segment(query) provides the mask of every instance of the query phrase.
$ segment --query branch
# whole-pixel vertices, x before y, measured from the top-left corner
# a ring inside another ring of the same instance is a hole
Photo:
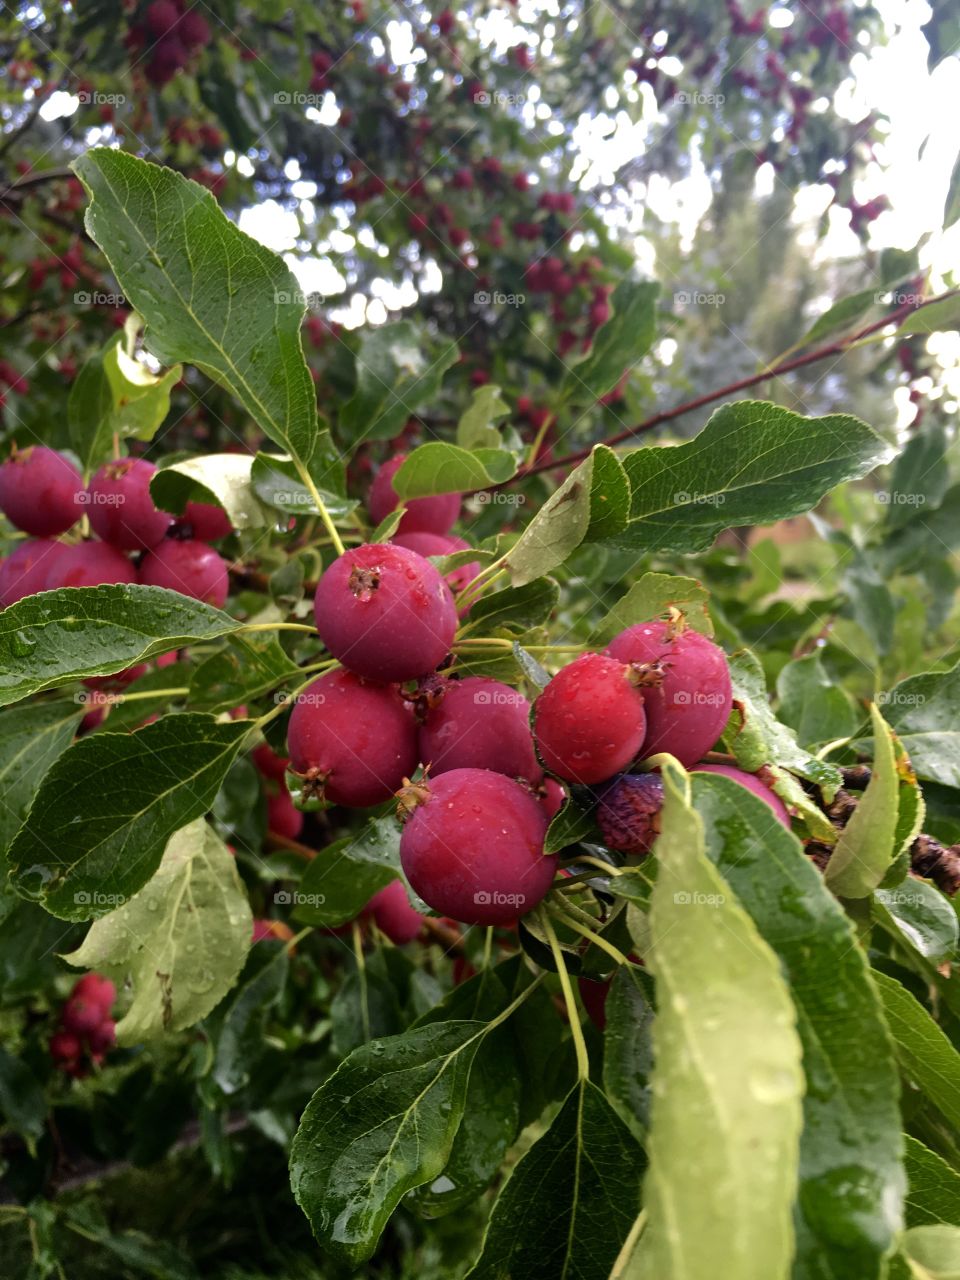
[[[777,378],[798,369],[830,357],[844,354],[862,340],[892,324],[897,324],[912,313],[932,304],[960,295],[960,290],[951,290],[919,303],[905,303],[888,314],[851,335],[788,360],[783,361],[744,378],[658,413],[636,425],[626,429],[601,442],[612,447],[655,427],[768,380]],[[499,489],[536,474],[579,463],[590,456],[592,445],[559,458],[520,468],[510,480],[490,488]]]

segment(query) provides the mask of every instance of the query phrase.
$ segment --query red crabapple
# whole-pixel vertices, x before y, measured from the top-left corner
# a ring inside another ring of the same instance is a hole
[[[188,526],[194,538],[206,542],[217,541],[228,536],[234,529],[226,512],[218,504],[189,501],[186,505],[184,513],[179,523]]]
[[[44,446],[31,446],[14,452],[0,467],[0,508],[16,528],[36,536],[47,537],[65,532],[77,522],[85,510],[82,503],[83,483],[79,472],[62,454]]]
[[[658,833],[664,792],[662,778],[656,773],[625,774],[609,783],[599,795],[596,813],[597,822],[608,848],[629,854],[645,854],[649,852]]]
[[[217,552],[205,543],[195,540],[167,539],[144,557],[139,570],[140,584],[167,588],[205,602],[217,608],[222,608],[227,598],[229,587],[227,565]]]
[[[553,778],[545,777],[541,782],[539,790],[539,802],[543,808],[549,823],[562,807],[567,797],[561,785]]]
[[[116,987],[112,981],[96,973],[87,973],[76,982],[71,993],[71,997],[78,997],[96,1004],[103,1009],[104,1013],[109,1013],[116,998]]]
[[[100,1024],[89,1033],[87,1040],[90,1051],[95,1061],[101,1062],[105,1053],[115,1045],[115,1023],[111,1018],[106,1018]]]
[[[153,0],[146,10],[146,23],[151,34],[155,37],[162,37],[178,23],[180,15],[176,3],[172,0]]]
[[[88,488],[88,510],[90,523],[95,533],[104,541],[123,550],[150,549],[162,541],[173,522],[173,517],[155,506],[150,493],[150,480],[157,470],[154,464],[140,458],[126,458],[104,464],[95,474]]]
[[[368,682],[346,670],[337,670],[319,677],[298,695],[290,717],[287,737],[291,771],[303,778],[303,792],[346,807],[368,807],[388,799],[417,765],[416,725],[395,687]]]
[[[410,533],[396,533],[391,540],[394,544],[402,546],[424,557],[443,556],[470,549],[469,545],[465,540],[454,535],[415,531]],[[479,562],[471,561],[444,575],[454,595],[458,594],[479,574],[481,567]],[[468,607],[459,611],[460,618],[470,611]]]
[[[705,764],[694,767],[693,772],[708,772],[723,775],[733,780],[766,802],[770,807],[779,821],[789,830],[791,826],[788,811],[779,797],[759,776],[734,767],[720,764]]]
[[[383,681],[406,681],[434,670],[450,650],[458,622],[451,590],[432,563],[413,552],[392,544],[368,544],[346,551],[326,569],[315,590],[315,615],[317,631],[331,654],[356,674]]]
[[[404,871],[415,891],[435,910],[466,924],[503,925],[532,910],[545,896],[551,885],[557,860],[543,853],[547,819],[542,807],[526,788],[499,773],[477,769],[457,769],[426,782],[413,784],[400,793],[402,806],[412,811],[403,828],[399,850]]]
[[[45,583],[45,589],[85,587],[116,583],[134,583],[137,579],[136,571],[130,560],[118,550],[104,543],[87,541],[67,546],[53,561]]]
[[[378,928],[396,945],[401,945],[409,942],[416,938],[422,929],[424,917],[411,904],[401,881],[395,879],[371,897],[364,909],[365,913],[371,914]]]
[[[610,990],[611,980],[597,980],[581,977],[577,979],[581,999],[587,1014],[599,1031],[603,1032],[606,1025],[605,1007]]]
[[[578,658],[553,677],[536,701],[534,709],[534,733],[540,758],[548,770],[567,781],[585,783],[604,781],[624,768],[635,758],[643,744],[646,728],[643,699],[629,667],[606,655],[587,653]]]
[[[289,764],[288,758],[279,755],[264,741],[256,747],[251,754],[254,764],[263,777],[282,782],[285,776],[285,772]]]
[[[287,791],[281,791],[276,794],[267,796],[267,824],[269,831],[295,841],[301,833],[304,821],[304,814],[295,807]]]
[[[518,691],[496,680],[482,677],[445,681],[440,696],[427,711],[418,736],[420,762],[429,767],[432,778],[458,768],[486,769],[537,784],[544,773],[536,760],[529,723],[529,702]]]
[[[444,494],[407,500],[405,512],[398,527],[398,532],[409,533],[414,531],[446,534],[459,517],[461,503],[461,494],[457,493]],[[398,455],[382,465],[376,475],[369,493],[367,506],[372,521],[377,525],[398,506],[401,500],[393,488],[393,477],[405,460],[405,455]]]
[[[728,664],[724,651],[706,637],[689,628],[681,630],[672,622],[654,621],[629,627],[609,643],[608,654],[622,662],[641,665],[643,669],[642,692],[646,711],[648,731],[644,747],[645,757],[664,751],[673,755],[687,768],[698,762],[715,743],[725,728],[732,704],[732,690]]]
[[[50,539],[27,539],[19,544],[0,566],[0,606],[6,607],[29,595],[47,589],[47,581],[57,560],[66,548],[66,544]]]
[[[82,1046],[79,1037],[70,1031],[58,1031],[51,1036],[49,1045],[51,1056],[58,1062],[71,1063],[76,1061],[82,1053]]]

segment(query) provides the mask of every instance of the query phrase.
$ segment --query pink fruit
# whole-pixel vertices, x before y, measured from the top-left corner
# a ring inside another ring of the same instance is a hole
[[[536,784],[543,773],[535,757],[529,722],[529,702],[518,691],[498,681],[484,677],[470,677],[459,681],[445,681],[440,695],[427,710],[418,738],[420,762],[429,766],[432,778],[454,769],[487,769]]]
[[[44,446],[32,446],[16,451],[0,467],[0,508],[15,527],[36,536],[47,537],[65,532],[78,521],[85,509],[81,500],[83,485],[80,473],[62,454]]]
[[[154,0],[147,8],[145,16],[148,28],[153,37],[161,37],[177,24],[179,19],[179,12],[174,0]]]
[[[640,665],[646,670],[641,683],[647,718],[647,737],[643,749],[646,757],[663,751],[672,754],[687,768],[696,763],[715,743],[725,728],[732,704],[732,691],[728,664],[724,651],[706,637],[690,629],[678,630],[672,622],[656,621],[633,626],[620,633],[610,644],[608,653],[621,662]]]
[[[56,562],[66,548],[65,544],[58,541],[46,539],[29,539],[18,544],[14,551],[5,559],[0,569],[0,606],[6,607],[25,597],[46,589],[46,584]]]
[[[104,1010],[102,1004],[81,996],[71,996],[64,1006],[61,1015],[62,1024],[65,1029],[79,1035],[86,1035],[101,1024],[104,1017]]]
[[[371,914],[378,928],[396,945],[402,945],[411,941],[417,937],[423,927],[423,916],[411,906],[406,892],[400,880],[393,880],[370,899],[366,906],[365,911]]]
[[[96,1061],[102,1061],[103,1056],[115,1043],[115,1023],[111,1018],[106,1018],[90,1032],[87,1039],[89,1048]]]
[[[173,523],[173,516],[155,507],[150,492],[150,480],[157,470],[155,465],[143,459],[127,458],[104,464],[95,474],[88,488],[88,512],[91,526],[100,538],[115,547],[126,550],[149,549],[160,543]]]
[[[600,794],[596,811],[596,818],[608,849],[636,855],[648,854],[660,830],[660,813],[663,802],[663,782],[657,773],[625,774],[609,783]]]
[[[217,608],[223,608],[229,589],[229,578],[226,564],[216,551],[203,542],[192,540],[165,539],[157,548],[146,555],[140,565],[139,578],[141,584],[167,588],[205,602]]]
[[[212,503],[191,502],[187,502],[181,522],[189,527],[194,538],[203,541],[218,541],[233,532],[233,527],[227,514],[220,506]]]
[[[116,987],[112,981],[95,973],[88,973],[79,979],[74,986],[71,996],[81,998],[97,1005],[106,1013],[110,1010],[116,998]]]
[[[611,980],[596,980],[580,977],[578,981],[579,992],[585,1009],[590,1019],[600,1032],[604,1031],[606,1024],[605,1006],[609,993]]]
[[[345,807],[368,807],[388,799],[417,765],[416,726],[395,688],[366,681],[348,671],[338,670],[319,677],[297,697],[287,728],[291,770],[302,778],[304,791]]]
[[[390,544],[370,544],[346,551],[323,573],[315,592],[315,615],[318,634],[333,656],[356,674],[383,681],[405,681],[432,672],[449,652],[457,626],[457,615],[450,589],[433,565],[412,551]]]
[[[44,589],[87,587],[115,583],[136,583],[136,572],[130,560],[118,550],[104,543],[89,541],[65,547],[52,563]]]
[[[404,547],[424,557],[449,555],[456,552],[471,549],[466,541],[453,535],[415,531],[410,533],[396,533],[392,539],[393,543]],[[479,574],[481,567],[480,563],[471,561],[453,570],[445,576],[455,596]],[[468,608],[460,611],[461,618],[470,610]]]
[[[567,797],[565,791],[557,781],[545,776],[540,785],[540,792],[539,801],[545,812],[548,822],[552,820],[561,809]]]
[[[646,728],[643,699],[633,680],[632,671],[622,663],[602,654],[585,654],[560,671],[548,684],[536,701],[534,709],[534,733],[540,757],[549,771],[570,782],[593,783],[605,780],[624,768],[635,758],[643,744]]]
[[[58,1031],[51,1036],[50,1043],[50,1054],[57,1062],[72,1062],[78,1058],[83,1050],[78,1036],[68,1031]]]
[[[258,745],[251,753],[254,764],[263,777],[283,782],[289,762],[288,758],[279,755],[265,742]]]
[[[400,795],[403,805],[414,808],[403,828],[400,851],[404,872],[416,892],[436,911],[467,924],[504,925],[532,910],[544,897],[552,884],[556,860],[542,852],[547,821],[542,807],[524,787],[501,774],[479,769],[457,769],[424,783],[413,784]]]
[[[451,493],[407,500],[405,512],[397,531],[405,534],[417,531],[446,534],[459,517],[462,495]],[[368,510],[372,521],[377,525],[399,505],[400,499],[393,487],[393,477],[405,460],[405,455],[398,455],[382,465],[374,479],[368,498]]]
[[[778,795],[758,776],[731,766],[719,764],[697,765],[693,772],[708,772],[723,775],[733,780],[766,802],[770,807],[779,821],[789,830],[791,826],[789,813]]]
[[[303,830],[304,814],[295,807],[286,791],[267,796],[267,824],[268,831],[295,841]]]

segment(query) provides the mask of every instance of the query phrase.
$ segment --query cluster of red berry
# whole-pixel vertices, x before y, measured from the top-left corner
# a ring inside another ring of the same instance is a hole
[[[134,53],[146,52],[146,75],[151,84],[161,87],[170,81],[176,73],[188,63],[191,53],[207,44],[211,37],[210,26],[203,14],[204,5],[190,5],[184,0],[154,0],[146,9],[143,21],[131,26],[126,38],[127,47]]]
[[[78,980],[60,1013],[60,1027],[51,1037],[49,1046],[51,1055],[58,1067],[69,1075],[79,1078],[86,1074],[90,1061],[100,1066],[115,1040],[115,1024],[110,1014],[116,997],[116,990],[112,981],[90,972]]]
[[[45,446],[32,446],[16,451],[0,467],[0,509],[16,528],[30,535],[0,565],[0,605],[5,607],[34,592],[59,588],[134,582],[168,588],[222,608],[228,593],[227,562],[207,543],[227,536],[233,529],[224,511],[216,505],[190,502],[180,520],[155,507],[148,487],[157,467],[142,458],[127,458],[103,464],[86,487],[78,470],[64,455]],[[96,537],[71,542],[61,541],[58,536],[71,530],[85,514]],[[131,559],[130,553],[140,553],[138,565]]]

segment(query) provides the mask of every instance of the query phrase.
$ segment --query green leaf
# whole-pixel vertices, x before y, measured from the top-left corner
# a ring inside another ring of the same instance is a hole
[[[0,1112],[14,1130],[28,1140],[40,1138],[45,1131],[47,1112],[47,1102],[45,1092],[34,1069],[23,1060],[12,1055],[0,1046]]]
[[[734,708],[724,736],[741,767],[748,772],[755,772],[764,765],[776,765],[793,771],[824,788],[828,799],[834,795],[841,782],[839,770],[834,766],[818,759],[798,744],[794,731],[778,720],[770,707],[763,668],[755,655],[747,649],[732,655],[729,661],[733,691]],[[781,793],[788,802],[794,802],[795,796]]]
[[[945,1034],[919,1002],[897,980],[875,970],[872,976],[881,996],[887,1021],[894,1040],[898,1061],[905,1076],[919,1088],[955,1129],[960,1127],[960,1055]]]
[[[907,678],[877,699],[888,725],[895,731],[918,777],[960,788],[960,663],[947,671],[924,673]]]
[[[653,981],[645,971],[633,965],[623,965],[617,970],[610,987],[605,1006],[606,1025],[604,1030],[603,1083],[607,1099],[640,1143],[646,1142],[651,1100],[650,1078],[653,1068],[652,1028],[655,1014]]]
[[[503,399],[500,387],[491,382],[474,390],[470,405],[461,416],[457,428],[456,443],[465,450],[489,449],[502,450],[503,445],[499,429],[492,423],[510,413],[510,407]]]
[[[256,498],[266,506],[280,512],[286,517],[320,514],[315,498],[301,477],[294,459],[289,456],[258,453],[254,459],[251,472],[251,481]],[[335,520],[343,520],[357,508],[357,502],[319,485],[320,496],[329,515]]]
[[[313,1096],[304,1113],[292,1147],[290,1165],[293,1192],[321,1245],[332,1257],[355,1266],[372,1255],[388,1219],[407,1191],[437,1178],[445,1166],[463,1114],[470,1068],[485,1027],[480,1021],[455,1021],[428,1025],[361,1046],[351,1054]]]
[[[229,221],[209,191],[179,174],[120,151],[97,146],[85,152],[73,165],[91,200],[86,215],[85,228],[104,253],[127,299],[146,321],[145,344],[165,366],[189,361],[234,395],[269,438],[300,460],[324,489],[344,493],[343,464],[327,432],[319,427],[315,388],[301,347],[300,326],[307,306],[297,280],[284,262]]]
[[[661,616],[671,608],[681,609],[691,628],[709,636],[714,633],[707,609],[709,594],[696,579],[650,572],[644,574],[608,612],[594,629],[589,642],[592,647],[601,647],[621,631],[630,626],[651,621]]]
[[[787,1280],[795,1239],[790,1216],[797,1188],[803,1076],[795,1011],[777,957],[704,851],[704,823],[690,805],[688,776],[675,764],[665,764],[662,826],[657,845],[658,874],[651,901],[652,967],[656,983],[658,1013],[653,1028],[654,1057],[652,1118],[647,1146],[650,1163],[643,1197],[650,1217],[637,1251],[636,1280],[656,1280],[681,1275],[687,1280],[714,1280],[722,1258],[724,1280]]]
[[[638,1207],[644,1160],[642,1150],[599,1089],[585,1080],[574,1087],[548,1129],[521,1158],[493,1207],[479,1260],[468,1274],[471,1280],[502,1280],[506,1277],[522,1277],[526,1280],[557,1280],[558,1276],[587,1280],[605,1280],[633,1221]]]
[[[226,711],[266,693],[293,677],[300,677],[300,668],[285,654],[275,633],[254,633],[236,635],[229,638],[227,648],[213,654],[194,669],[190,681],[190,705],[196,710]]]
[[[117,333],[103,351],[87,359],[70,392],[67,409],[70,441],[85,474],[112,456],[113,438],[151,440],[168,413],[171,392],[182,376],[182,367],[178,365],[161,375],[156,375],[125,352],[123,333]]]
[[[83,713],[77,703],[45,702],[12,709],[0,714],[0,842],[0,860],[24,819],[42,778],[71,742]]]
[[[250,721],[220,721],[197,712],[167,716],[131,734],[101,733],[79,740],[56,761],[41,783],[29,815],[9,851],[13,885],[23,896],[37,899],[52,914],[64,920],[83,920],[105,915],[141,889],[155,872],[171,835],[210,809],[224,776],[250,730]]]
[[[905,1134],[905,1164],[909,1188],[906,1203],[906,1222],[909,1227],[937,1223],[960,1224],[960,1176],[946,1161],[911,1136]]]
[[[201,817],[176,831],[166,845],[159,867],[145,887],[102,918],[93,922],[80,948],[63,958],[73,965],[106,973],[126,990],[132,989],[134,999],[117,1025],[117,1044],[134,1045],[191,1026],[209,1012],[235,983],[250,946],[253,916],[232,854]]]
[[[861,721],[854,703],[844,690],[831,682],[822,664],[820,654],[815,652],[784,664],[777,678],[777,691],[779,699],[778,718],[794,730],[800,744],[813,750],[827,743],[852,736]]]
[[[536,514],[506,558],[514,586],[518,587],[549,573],[563,563],[584,540],[610,536],[615,529],[622,527],[629,500],[629,489],[622,465],[612,450],[600,445],[595,446],[590,456],[573,471]]]
[[[377,327],[367,327],[362,333],[356,359],[356,391],[340,412],[340,427],[350,441],[387,439],[397,434],[411,414],[438,393],[445,373],[457,360],[459,353],[455,341],[431,341],[412,321],[404,320]]]
[[[922,307],[904,319],[892,336],[896,338],[914,335],[925,335],[944,330],[954,331],[960,328],[960,298],[953,296],[931,303]]]
[[[884,1259],[898,1235],[903,1188],[898,1077],[893,1048],[862,949],[858,948],[850,922],[793,835],[776,822],[762,798],[744,794],[734,781],[714,774],[692,774],[693,803],[703,822],[708,855],[778,957],[795,1003],[806,1081],[800,1149],[799,1188],[794,1210],[797,1245],[792,1280],[880,1280]]]
[[[938,508],[946,495],[949,482],[949,469],[946,458],[947,441],[942,424],[933,424],[911,438],[893,466],[888,490],[885,523],[888,529],[898,529]]]
[[[568,364],[559,397],[561,403],[588,404],[598,399],[614,388],[626,369],[635,366],[649,350],[656,335],[656,306],[660,285],[654,282],[635,282],[626,280],[618,285],[610,300],[611,316],[595,335],[589,352],[576,364]]]
[[[464,1112],[467,1121],[459,1127],[446,1165],[440,1177],[412,1192],[412,1203],[427,1217],[445,1215],[473,1203],[495,1177],[518,1131],[522,1088],[512,1027],[509,1023],[499,1026],[482,1040],[471,1067]],[[509,996],[496,970],[486,968],[473,980],[454,989],[445,1000],[421,1019],[419,1025],[457,1019],[489,1022],[509,1004]]]
[[[469,450],[453,444],[438,442],[429,442],[413,450],[393,477],[393,487],[402,499],[452,492],[469,492],[508,480],[516,472],[517,464],[513,454],[501,448],[478,448]]]
[[[549,854],[555,853],[598,834],[595,814],[597,805],[595,798],[587,799],[588,793],[581,792],[576,795],[571,795],[551,820],[547,832],[544,845],[544,853]]]
[[[239,983],[227,1002],[214,1037],[214,1059],[211,1073],[218,1086],[228,1095],[237,1092],[249,1083],[252,1065],[263,1048],[263,1029],[267,1013],[279,1000],[285,988],[289,969],[289,953],[286,947],[275,947],[272,955],[266,947],[256,947],[250,954]]]
[[[879,303],[877,289],[868,289],[848,296],[839,300],[821,314],[796,346],[798,348],[807,346],[835,333],[848,330]]]
[[[335,926],[353,919],[374,893],[401,875],[399,857],[400,831],[396,818],[372,818],[356,836],[342,839],[325,848],[321,855],[310,862],[300,882],[294,902],[296,919],[306,924]]]
[[[914,1227],[905,1233],[902,1248],[915,1280],[960,1280],[960,1227],[942,1224]]]
[[[632,493],[630,516],[625,528],[608,540],[628,550],[695,552],[707,548],[723,528],[770,523],[809,511],[835,485],[863,476],[893,456],[893,450],[866,425],[848,414],[809,419],[769,402],[742,401],[720,407],[697,437],[681,445],[638,448],[623,458]]]
[[[163,588],[124,584],[62,589],[24,598],[0,613],[0,707],[28,696],[88,676],[112,674],[171,650],[224,636],[240,629],[243,624],[209,605]]]
[[[189,501],[219,505],[225,511],[234,527],[239,530],[262,527],[269,522],[252,489],[251,474],[254,460],[249,454],[223,453],[187,458],[160,469],[151,479],[150,490],[155,504],[164,510],[182,516]]]
[[[936,966],[954,958],[957,951],[960,926],[956,910],[950,900],[929,882],[911,876],[896,888],[879,888],[874,895],[875,910],[884,911],[891,925],[918,952]]]
[[[868,897],[880,885],[899,851],[896,839],[899,808],[899,779],[891,734],[878,710],[871,704],[875,748],[871,780],[852,815],[842,831],[827,865],[824,876],[827,887],[839,897],[851,899]]]
[[[520,587],[511,587],[482,597],[470,607],[470,624],[483,624],[478,628],[485,635],[493,634],[493,629],[506,628],[522,632],[546,623],[557,606],[559,599],[559,589],[555,581],[548,578],[538,578]]]

